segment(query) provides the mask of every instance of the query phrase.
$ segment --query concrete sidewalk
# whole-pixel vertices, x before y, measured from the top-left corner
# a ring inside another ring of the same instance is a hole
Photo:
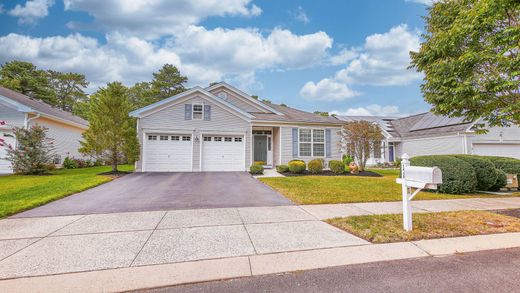
[[[0,219],[0,292],[33,291],[119,291],[246,276],[277,273],[370,262],[452,254],[462,252],[515,247],[520,247],[520,233],[514,233],[451,238],[387,244],[372,244],[318,220],[333,217],[366,214],[400,213],[400,202],[305,206],[294,206],[185,210],[31,218]],[[520,198],[494,198],[439,201],[418,201],[414,203],[417,212],[463,210],[520,208]]]

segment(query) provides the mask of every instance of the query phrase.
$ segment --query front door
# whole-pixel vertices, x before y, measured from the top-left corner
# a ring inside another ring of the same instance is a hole
[[[263,135],[255,135],[254,138],[254,161],[257,162],[266,162],[267,165],[267,149],[268,145],[267,136]]]

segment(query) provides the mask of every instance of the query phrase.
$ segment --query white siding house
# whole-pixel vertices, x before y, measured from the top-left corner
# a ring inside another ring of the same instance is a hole
[[[15,146],[16,142],[13,132],[13,127],[29,127],[35,125],[40,125],[48,128],[47,136],[53,140],[55,159],[56,163],[60,164],[66,156],[75,157],[80,157],[78,150],[80,146],[81,135],[84,130],[88,128],[88,123],[79,117],[75,116],[68,112],[57,109],[41,101],[30,98],[24,95],[8,89],[0,87],[0,121],[3,121],[0,126],[0,137],[4,140],[3,145],[0,145],[0,174],[7,174],[12,173],[11,163],[5,159],[6,151],[9,145]]]

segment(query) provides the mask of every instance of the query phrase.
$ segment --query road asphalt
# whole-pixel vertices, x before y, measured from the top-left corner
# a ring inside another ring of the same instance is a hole
[[[161,293],[190,292],[202,293],[207,292],[345,292],[520,292],[520,248],[509,249],[460,254],[444,257],[433,257],[345,266],[301,272],[235,279],[155,289],[141,292]]]

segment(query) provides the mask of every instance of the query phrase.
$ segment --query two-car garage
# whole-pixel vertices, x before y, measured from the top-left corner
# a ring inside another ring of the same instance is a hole
[[[143,146],[143,171],[148,172],[178,172],[207,171],[245,171],[245,142],[244,135],[208,134],[197,136],[190,134],[182,134],[150,133],[145,136]]]

